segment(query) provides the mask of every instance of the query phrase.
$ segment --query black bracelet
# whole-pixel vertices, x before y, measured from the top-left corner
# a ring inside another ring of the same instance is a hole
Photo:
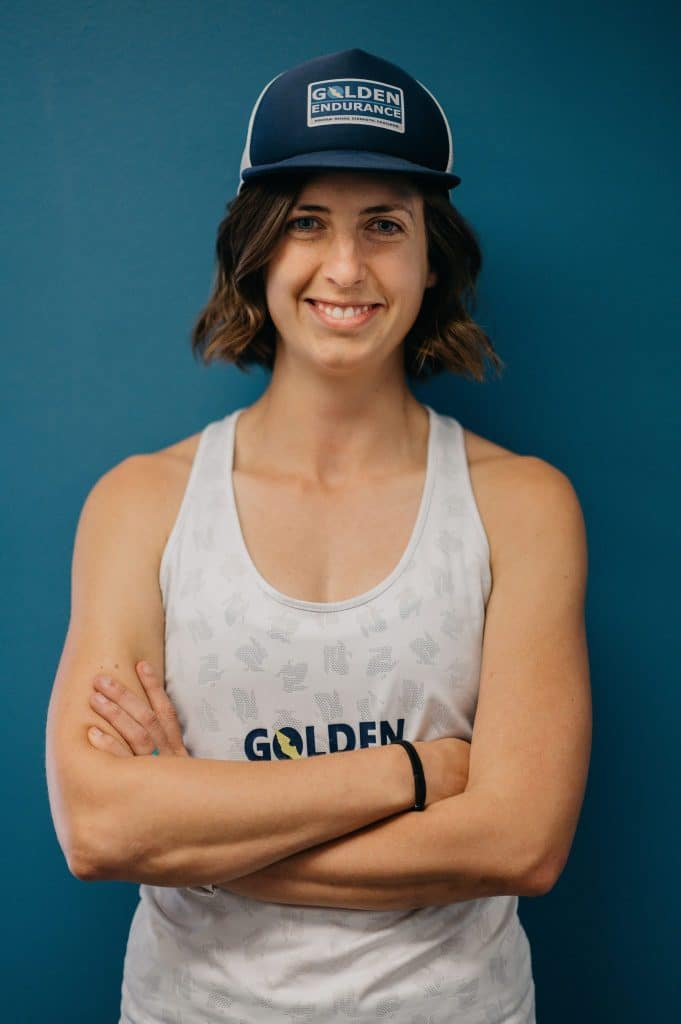
[[[426,789],[425,777],[421,760],[412,743],[409,741],[399,739],[392,742],[404,746],[410,759],[414,775],[415,789],[415,803],[411,810],[418,811],[425,811]]]

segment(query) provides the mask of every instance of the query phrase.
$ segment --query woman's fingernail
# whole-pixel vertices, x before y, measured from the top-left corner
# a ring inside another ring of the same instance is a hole
[[[95,727],[92,727],[89,732],[93,736],[97,738],[102,736],[102,734],[101,730]]]
[[[146,662],[142,662],[141,667],[143,673],[146,674],[152,674],[152,670],[150,665]]]

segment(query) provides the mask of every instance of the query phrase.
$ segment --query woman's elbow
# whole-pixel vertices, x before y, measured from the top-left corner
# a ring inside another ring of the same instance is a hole
[[[129,837],[124,834],[125,819],[121,817],[121,800],[116,791],[123,781],[120,763],[112,764],[113,757],[79,741],[71,740],[70,744],[47,744],[47,777],[49,801],[56,834],[70,872],[76,878],[86,881],[115,877],[120,868],[125,846],[130,851]]]

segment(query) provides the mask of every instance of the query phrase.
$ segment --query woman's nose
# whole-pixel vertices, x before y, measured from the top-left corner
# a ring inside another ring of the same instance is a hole
[[[359,240],[353,236],[337,236],[334,240],[330,241],[324,253],[323,266],[324,273],[328,280],[334,283],[340,288],[347,288],[362,282],[365,273],[364,258]]]

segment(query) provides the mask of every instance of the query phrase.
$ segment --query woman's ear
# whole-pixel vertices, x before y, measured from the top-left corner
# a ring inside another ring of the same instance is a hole
[[[437,272],[431,269],[427,277],[426,282],[426,288],[431,287],[437,283],[438,279]]]

